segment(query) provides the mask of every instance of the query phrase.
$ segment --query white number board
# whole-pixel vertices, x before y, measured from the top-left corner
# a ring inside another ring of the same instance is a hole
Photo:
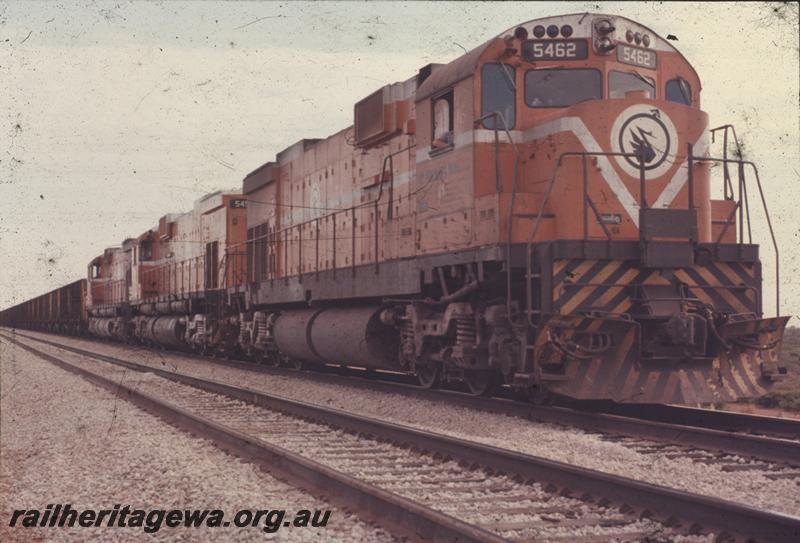
[[[655,51],[634,47],[623,44],[618,44],[617,53],[617,60],[620,62],[652,69],[656,69],[656,55]]]
[[[574,60],[585,59],[588,55],[588,49],[586,40],[528,40],[523,45],[523,56],[527,61],[544,60],[561,60],[559,59]]]

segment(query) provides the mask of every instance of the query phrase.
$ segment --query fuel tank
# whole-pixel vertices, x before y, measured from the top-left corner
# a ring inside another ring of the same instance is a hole
[[[153,321],[151,329],[155,342],[161,345],[173,347],[181,347],[185,346],[184,338],[185,334],[185,318],[176,316],[166,316],[164,317],[156,317]]]
[[[152,315],[156,314],[155,303],[147,303],[145,304],[141,304],[138,308],[139,313],[143,315]]]
[[[273,328],[276,345],[282,353],[292,358],[313,363],[333,363],[387,369],[397,369],[399,339],[395,329],[384,324],[380,318],[381,306],[362,306],[360,307],[312,309],[287,311],[280,314]]]
[[[311,340],[311,331],[314,321],[324,309],[300,310],[282,312],[275,323],[274,328],[275,341],[281,353],[291,358],[311,363],[322,364],[326,362],[316,351]]]
[[[136,326],[136,333],[139,338],[153,343],[169,347],[183,347],[186,345],[184,341],[185,331],[185,318],[178,316],[163,316],[161,317],[139,317]]]

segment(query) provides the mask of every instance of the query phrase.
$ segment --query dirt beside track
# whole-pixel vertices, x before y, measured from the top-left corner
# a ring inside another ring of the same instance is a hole
[[[0,541],[140,541],[144,538],[168,541],[262,541],[266,540],[391,541],[392,537],[356,517],[260,471],[257,467],[225,453],[209,442],[177,430],[127,402],[8,343],[0,341],[0,469]],[[241,509],[286,509],[288,518],[300,509],[333,509],[327,528],[282,528],[276,533],[266,533],[259,527],[237,528],[163,528],[151,536],[138,528],[101,527],[81,528],[8,528],[10,516],[14,509],[45,509],[48,504],[72,504],[73,509],[112,509],[117,503],[143,509],[222,509],[227,519]]]
[[[285,396],[308,402],[407,425],[452,436],[670,487],[721,498],[767,509],[796,515],[800,510],[796,483],[791,479],[770,480],[761,473],[749,471],[726,472],[718,465],[705,463],[678,452],[666,450],[640,451],[624,442],[574,428],[522,420],[517,418],[430,400],[410,399],[402,395],[312,380],[300,372],[296,375],[275,375],[237,369],[171,352],[160,352],[113,343],[94,342],[84,339],[25,332],[27,334],[165,369]]]

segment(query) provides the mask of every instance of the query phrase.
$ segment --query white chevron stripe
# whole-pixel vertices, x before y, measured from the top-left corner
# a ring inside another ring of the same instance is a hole
[[[524,140],[528,141],[542,138],[555,133],[568,131],[573,133],[587,152],[605,152],[592,135],[580,117],[563,117],[535,127],[524,132]],[[609,187],[616,196],[634,224],[638,227],[639,215],[639,204],[630,193],[611,163],[608,156],[596,156],[598,169]]]
[[[688,179],[688,159],[678,169],[660,195],[652,207],[659,208],[668,208],[674,199],[686,183]],[[696,145],[693,151],[693,155],[697,157],[706,157],[708,153],[708,138],[705,129],[703,135]]]
[[[579,117],[562,117],[524,131],[514,130],[509,132],[514,141],[527,142],[562,132],[572,132],[587,152],[605,152]],[[631,194],[610,161],[610,157],[601,155],[596,157],[601,176],[618,199],[635,226],[639,226],[639,203]],[[687,181],[688,166],[685,161],[675,173],[652,207],[668,208]],[[476,143],[493,143],[495,135],[493,130],[483,129],[458,134],[455,139],[455,147],[457,148]],[[702,157],[708,153],[708,138],[704,131],[704,135],[698,142],[694,150],[695,156]],[[429,148],[417,150],[417,161],[427,160]],[[499,131],[498,140],[502,143],[509,142],[505,132]]]

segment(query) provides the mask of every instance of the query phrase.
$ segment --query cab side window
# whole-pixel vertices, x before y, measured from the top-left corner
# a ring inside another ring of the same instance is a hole
[[[677,78],[668,81],[666,85],[666,100],[686,105],[691,105],[692,101],[692,93],[690,84],[684,78]]]
[[[481,115],[485,116],[498,111],[502,116],[502,121],[497,116],[483,119],[483,125],[488,129],[512,129],[515,124],[516,102],[516,86],[515,79],[516,75],[514,67],[496,63],[483,65],[481,77]]]
[[[453,132],[454,128],[453,119],[454,114],[453,99],[453,92],[452,89],[432,99],[432,142],[431,146],[434,150],[448,147],[453,145],[454,141]]]
[[[140,246],[140,261],[148,261],[152,260],[152,242],[148,241],[143,241]]]

